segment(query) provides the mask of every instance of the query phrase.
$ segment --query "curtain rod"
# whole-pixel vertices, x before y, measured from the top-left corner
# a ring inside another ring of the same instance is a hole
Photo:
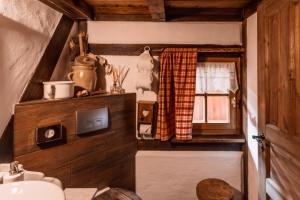
[[[202,52],[207,53],[223,53],[221,52],[228,53],[238,53],[245,52],[245,48],[241,47],[200,47],[202,48],[197,48],[198,53]],[[167,48],[151,49],[150,47],[150,51],[157,52],[162,52]],[[171,48],[173,48],[172,46]]]

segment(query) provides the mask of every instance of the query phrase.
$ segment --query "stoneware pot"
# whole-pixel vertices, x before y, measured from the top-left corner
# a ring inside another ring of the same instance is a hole
[[[71,71],[68,75],[68,79],[74,82],[76,86],[79,86],[89,91],[90,92],[94,91],[95,89],[97,78],[96,68],[91,66],[78,65],[74,65],[73,67],[72,65],[72,73]]]
[[[43,82],[44,88],[44,98],[47,99],[61,99],[72,98],[74,95],[74,82],[72,81],[51,81],[47,82]]]

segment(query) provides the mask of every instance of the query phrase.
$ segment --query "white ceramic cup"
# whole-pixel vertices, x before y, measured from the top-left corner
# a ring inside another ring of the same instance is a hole
[[[74,82],[72,81],[51,81],[47,82],[43,82],[44,86],[44,98],[47,99],[61,99],[72,98],[74,95]]]

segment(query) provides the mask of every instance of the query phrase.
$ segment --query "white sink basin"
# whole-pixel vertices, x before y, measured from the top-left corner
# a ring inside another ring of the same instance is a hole
[[[0,186],[0,199],[11,200],[65,200],[65,198],[63,190],[54,184],[42,181],[22,181],[18,182],[14,182],[12,183],[2,184]]]

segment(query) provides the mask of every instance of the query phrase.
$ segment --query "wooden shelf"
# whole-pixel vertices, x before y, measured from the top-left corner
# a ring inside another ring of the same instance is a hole
[[[213,136],[203,135],[196,135],[198,136],[193,136],[193,139],[191,140],[181,141],[183,140],[176,140],[176,138],[171,139],[171,143],[180,144],[187,144],[192,143],[190,144],[205,143],[218,143],[222,144],[226,143],[233,144],[243,144],[245,143],[245,139],[243,136],[239,135],[238,136],[234,135],[223,136],[217,135]]]
[[[106,93],[105,94],[93,95],[94,96],[81,97],[77,98],[61,99],[57,99],[49,100],[43,99],[28,101],[22,102],[15,105],[25,105],[38,104],[55,103],[70,101],[78,101],[86,99],[91,99],[100,97],[117,96],[133,94],[135,93],[114,94]]]

